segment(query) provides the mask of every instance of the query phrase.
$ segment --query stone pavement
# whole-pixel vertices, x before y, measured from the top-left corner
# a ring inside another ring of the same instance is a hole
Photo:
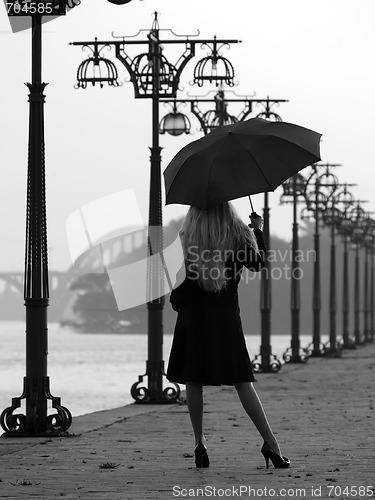
[[[12,499],[105,499],[114,500],[192,498],[198,497],[245,498],[321,498],[356,499],[375,498],[375,390],[375,344],[369,344],[343,353],[341,359],[313,358],[306,365],[296,364],[284,365],[279,374],[257,374],[256,387],[284,453],[292,462],[291,469],[266,469],[260,450],[262,440],[244,412],[233,387],[205,388],[205,429],[211,464],[209,469],[195,469],[193,456],[193,439],[186,405],[132,405],[75,418],[71,431],[76,434],[67,438],[0,438],[0,497]],[[100,468],[105,463],[115,464],[115,468]]]

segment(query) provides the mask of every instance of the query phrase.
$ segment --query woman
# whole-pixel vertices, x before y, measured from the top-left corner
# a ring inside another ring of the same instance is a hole
[[[253,214],[250,228],[241,220],[229,202],[205,210],[190,206],[180,233],[186,265],[177,276],[177,283],[183,282],[171,292],[170,301],[172,306],[178,313],[167,373],[168,380],[186,385],[187,404],[195,438],[195,462],[197,467],[209,467],[209,459],[203,433],[203,385],[234,385],[244,408],[265,441],[261,450],[266,461],[267,469],[270,458],[275,468],[288,468],[291,462],[281,454],[280,448],[268,422],[261,403],[253,386],[254,377],[243,333],[238,302],[238,288],[243,266],[253,271],[259,271],[265,265],[262,253],[265,249],[262,231],[262,218]]]

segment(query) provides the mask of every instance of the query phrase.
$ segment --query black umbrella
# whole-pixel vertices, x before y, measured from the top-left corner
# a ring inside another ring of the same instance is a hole
[[[230,200],[253,194],[275,190],[279,185],[305,167],[320,160],[320,142],[321,134],[297,125],[285,122],[273,122],[260,118],[255,118],[245,121],[220,127],[202,138],[189,144],[179,151],[164,171],[164,176],[166,191],[166,204],[176,203],[191,205],[205,209]]]

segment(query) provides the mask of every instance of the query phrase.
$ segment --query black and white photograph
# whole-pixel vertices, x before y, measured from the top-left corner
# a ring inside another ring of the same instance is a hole
[[[374,450],[375,318],[375,164],[373,158],[375,102],[375,3],[371,0],[190,0],[3,0],[0,5],[1,104],[0,289],[0,498],[118,500],[190,498],[335,499],[345,500],[375,498]]]

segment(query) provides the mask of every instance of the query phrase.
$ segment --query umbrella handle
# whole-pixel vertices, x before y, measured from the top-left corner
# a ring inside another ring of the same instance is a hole
[[[253,204],[251,199],[250,194],[248,197],[249,199],[252,211],[250,216],[250,220],[252,217],[252,219],[256,219],[260,217],[261,217],[261,216],[257,214],[254,210]]]
[[[250,195],[248,196],[252,212],[255,213],[252,201]]]
[[[255,211],[253,205],[250,195],[248,196],[251,207],[252,212],[251,215],[252,218],[256,218],[260,217]]]

